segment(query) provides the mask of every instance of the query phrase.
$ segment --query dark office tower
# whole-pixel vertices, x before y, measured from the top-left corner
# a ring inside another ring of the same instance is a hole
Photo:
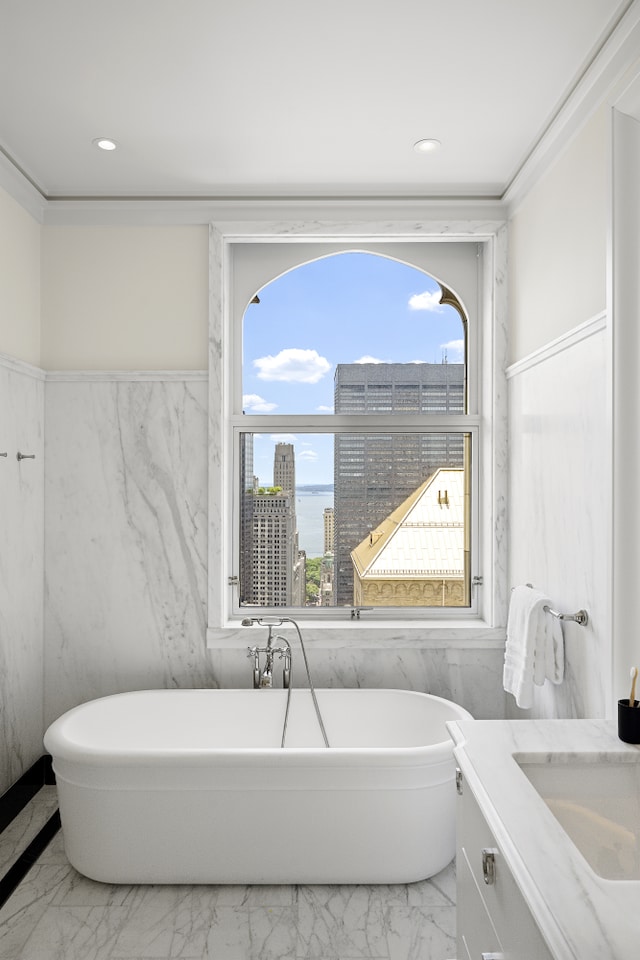
[[[335,564],[334,575],[335,604],[351,606],[354,601],[351,551],[439,467],[463,467],[463,437],[459,434],[386,434],[382,432],[374,434],[340,434],[335,437],[334,456]],[[464,364],[444,363],[438,364],[339,364],[335,376],[335,413],[380,415],[429,413],[434,414],[464,414]]]

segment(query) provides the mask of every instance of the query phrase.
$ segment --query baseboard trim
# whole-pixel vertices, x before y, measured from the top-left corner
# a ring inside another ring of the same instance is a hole
[[[40,757],[0,798],[0,833],[9,825],[28,804],[44,785],[55,785],[55,775],[52,768],[52,758],[48,754]],[[15,890],[23,878],[61,827],[59,811],[55,810],[38,833],[0,879],[0,908]]]
[[[42,786],[55,784],[55,777],[52,767],[52,759],[50,755],[42,755],[0,798],[0,833],[4,831],[7,827],[32,799]]]

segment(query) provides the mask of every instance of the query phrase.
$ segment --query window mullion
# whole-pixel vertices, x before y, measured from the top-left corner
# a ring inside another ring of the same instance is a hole
[[[482,418],[477,415],[404,415],[399,413],[391,415],[317,415],[313,416],[299,415],[243,415],[230,417],[230,424],[233,430],[257,433],[277,433],[290,432],[294,433],[359,432],[375,434],[382,431],[388,433],[455,432],[479,426]]]

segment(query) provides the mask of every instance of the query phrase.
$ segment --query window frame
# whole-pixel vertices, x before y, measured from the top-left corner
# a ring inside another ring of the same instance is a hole
[[[472,434],[472,482],[476,496],[472,516],[473,574],[482,580],[472,591],[472,608],[417,608],[377,608],[351,621],[349,608],[307,608],[295,611],[295,619],[310,625],[365,627],[388,626],[428,629],[463,627],[491,627],[504,621],[506,560],[503,535],[506,477],[500,466],[506,458],[506,404],[503,386],[506,355],[504,274],[506,263],[505,224],[501,221],[414,224],[386,222],[282,222],[275,224],[259,222],[213,222],[210,227],[209,488],[209,543],[208,644],[216,647],[222,632],[237,626],[248,611],[238,606],[231,565],[238,525],[233,506],[239,466],[239,432],[263,432],[268,421],[270,433],[276,421],[285,433],[334,432],[343,420],[351,433],[359,420],[363,432],[408,432],[407,421],[415,420],[415,432],[468,432]],[[476,242],[482,261],[475,349],[477,358],[465,415],[411,415],[399,425],[397,416],[386,418],[361,415],[316,415],[312,418],[296,415],[242,415],[237,401],[243,389],[234,361],[241,349],[242,330],[233,299],[233,256],[236,243],[361,244],[363,251],[380,242],[422,243],[443,242]]]
[[[370,415],[316,415],[310,424],[309,417],[297,415],[265,416],[230,415],[234,469],[232,479],[233,489],[237,491],[240,472],[240,436],[244,433],[259,433],[263,432],[283,434],[343,433],[364,435],[393,434],[469,434],[471,438],[471,484],[473,492],[469,535],[471,539],[471,571],[478,568],[479,525],[478,521],[479,457],[480,418],[476,416],[440,415],[429,416],[413,415],[404,419],[396,415],[374,416]],[[378,607],[367,609],[367,620],[391,621],[420,619],[423,623],[426,618],[457,619],[468,616],[476,617],[478,613],[477,592],[471,591],[471,603],[469,607]],[[297,620],[320,621],[343,621],[351,615],[351,610],[361,613],[356,604],[344,606],[302,608],[260,607],[259,614],[267,616],[293,615]],[[231,505],[232,561],[240,556],[240,497],[235,495]],[[233,593],[229,615],[236,620],[256,613],[257,608],[250,605],[240,606],[237,591]]]

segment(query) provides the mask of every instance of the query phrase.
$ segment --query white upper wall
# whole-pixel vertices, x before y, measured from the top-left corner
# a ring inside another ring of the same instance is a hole
[[[606,305],[606,277],[609,120],[607,106],[602,106],[590,119],[557,160],[533,187],[509,222],[509,316],[510,362],[517,361],[603,311]]]
[[[41,226],[26,210],[4,191],[0,188],[0,352],[35,365],[40,365],[40,250]]]
[[[49,370],[206,370],[208,362],[208,227],[203,225],[189,226],[42,227],[42,366]]]
[[[42,225],[6,192],[0,191],[0,351],[48,369],[206,369],[207,363],[208,287],[208,237],[206,224],[170,225]],[[596,112],[524,198],[509,222],[510,363],[520,359],[605,309],[608,175],[608,113],[605,105]],[[278,264],[267,264],[265,281],[278,274]]]

